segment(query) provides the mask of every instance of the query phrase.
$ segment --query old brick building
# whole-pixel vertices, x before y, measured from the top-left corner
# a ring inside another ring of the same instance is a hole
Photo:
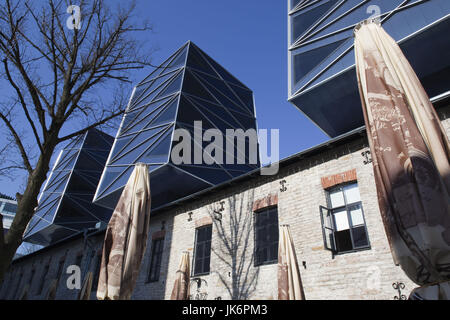
[[[406,284],[402,294],[408,295],[415,286],[393,262],[378,207],[372,168],[364,128],[351,132],[281,161],[279,173],[274,176],[262,176],[256,171],[231,181],[200,192],[173,205],[152,213],[149,241],[134,294],[133,299],[169,299],[182,251],[189,251],[192,262],[191,294],[193,299],[277,299],[277,262],[270,241],[262,245],[258,243],[258,232],[273,233],[273,245],[276,241],[277,225],[287,224],[291,227],[305,292],[306,299],[393,299],[398,293],[391,284],[398,282]],[[1,299],[17,299],[25,287],[29,285],[27,299],[45,299],[53,279],[58,281],[56,299],[76,299],[79,289],[69,289],[66,282],[69,276],[66,272],[69,265],[80,265],[82,279],[88,269],[95,273],[99,268],[103,231],[96,231],[86,237],[80,234],[15,260],[2,285],[0,295]],[[342,215],[336,218],[335,248],[333,252],[326,249],[330,244],[319,206],[331,208],[340,198],[339,192],[343,192],[346,208],[352,222],[350,227]],[[445,129],[450,135],[450,107],[437,106]],[[345,237],[351,229],[353,235],[358,235],[350,244]],[[196,259],[192,259],[196,249],[205,251]],[[91,299],[96,299],[94,286]]]

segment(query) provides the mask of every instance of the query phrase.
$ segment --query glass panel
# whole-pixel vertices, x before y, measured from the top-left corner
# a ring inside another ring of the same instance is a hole
[[[294,71],[293,69],[294,84],[296,84],[312,70],[322,61],[328,56],[334,52],[340,45],[344,43],[348,39],[344,39],[318,48],[309,50],[304,52],[293,55],[293,59]]]
[[[154,98],[167,84],[170,80],[169,78],[175,74],[173,73],[169,73],[171,74],[165,75],[155,80],[155,83],[151,87],[149,90],[150,93],[145,93],[141,100],[140,101],[133,104],[133,109],[135,109],[139,107],[147,104],[151,102]]]
[[[145,128],[150,127],[151,127],[165,123],[174,122],[177,111],[178,103],[178,98],[177,98],[166,107],[162,112],[157,115],[155,120],[154,120]]]
[[[178,77],[169,84],[158,96],[158,97],[162,97],[170,95],[176,92],[181,90],[181,86],[183,77],[183,73],[181,73]]]
[[[129,137],[120,138],[116,139],[116,141],[113,149],[111,155],[111,159],[114,159],[117,154],[122,150],[125,145],[129,143],[134,136],[127,136]]]
[[[157,137],[154,137],[149,139],[133,149],[127,148],[127,151],[122,154],[118,158],[114,160],[113,164],[126,164],[128,165],[135,164],[138,159],[143,155],[157,139]]]
[[[169,155],[169,151],[171,139],[171,132],[170,130],[159,144],[154,147],[151,151],[147,153],[141,158],[139,160],[143,161],[147,163],[156,163],[167,162]]]
[[[120,188],[125,186],[134,168],[134,166],[130,166],[113,184],[109,187],[108,186],[107,192],[111,192],[116,190]]]
[[[202,55],[209,61],[212,66],[220,75],[223,79],[227,81],[243,87],[246,88],[246,86],[239,81],[220,65],[212,59],[211,58],[206,56],[207,55]]]
[[[185,63],[187,50],[185,49],[180,53],[179,53],[177,57],[175,57],[173,61],[169,64],[168,69],[171,69],[180,67],[184,65]]]
[[[209,272],[210,270],[210,257],[206,257],[204,260],[203,267],[204,267],[203,269],[203,273]]]
[[[291,7],[290,8],[292,9],[302,0],[291,0]]]
[[[213,86],[204,80],[202,82],[206,87],[223,106],[230,109],[241,113],[246,112],[236,105],[235,104],[234,102],[219,91]]]
[[[336,231],[339,231],[349,229],[349,223],[347,213],[348,212],[344,209],[341,210],[343,211],[333,212],[334,220],[335,218]]]
[[[218,129],[223,130],[229,128],[242,128],[242,125],[237,122],[230,114],[227,110],[221,106],[198,99],[192,97],[188,98],[193,101],[195,105],[199,107],[199,110],[206,114],[209,119],[214,122]]]
[[[107,186],[122,172],[128,168],[127,166],[117,166],[119,167],[113,166],[108,166],[104,175],[99,185],[99,195],[103,194]]]
[[[77,155],[79,151],[78,149],[76,149],[69,151],[63,150],[62,154],[57,164],[54,168],[53,170],[55,171],[60,170],[68,170],[72,169],[77,157]]]
[[[148,105],[143,108],[126,114],[124,122],[122,126],[121,133],[121,135],[127,131],[130,127],[135,125],[140,121],[147,118],[150,114],[163,105],[171,98],[163,98]]]
[[[236,97],[232,91],[228,88],[225,82],[225,81],[203,74],[196,73],[196,76],[200,78],[204,81],[205,81],[229,99],[239,105],[243,105],[242,104]],[[248,112],[247,108],[243,106],[240,108],[236,107],[236,110],[238,110],[242,112]]]
[[[216,72],[211,68],[207,62],[203,59],[195,48],[191,46],[187,63],[187,66],[191,67],[209,74],[217,76]]]
[[[98,160],[93,157],[91,157],[89,153],[83,150],[82,149],[79,155],[75,169],[78,170],[101,170],[104,165],[104,163],[100,163]]]
[[[364,220],[362,210],[359,206],[357,207],[350,208],[350,213],[352,221],[352,224],[353,226],[364,225]]]
[[[248,109],[253,116],[254,110],[253,99],[253,95],[251,91],[246,90],[240,87],[230,84],[233,90],[239,97]]]
[[[361,227],[352,228],[352,232],[353,240],[355,247],[364,247],[369,245],[368,240],[366,230],[364,226],[359,226]]]
[[[353,247],[350,234],[350,229],[346,230],[335,232],[335,237],[337,249],[338,252],[342,252],[349,251],[353,249]]]
[[[292,42],[294,42],[306,31],[322,17],[338,0],[330,0],[317,6],[310,9],[306,9],[301,11],[296,15],[292,19]]]
[[[214,125],[208,121],[205,117],[196,107],[191,104],[190,100],[189,100],[183,96],[182,96],[180,104],[180,109],[178,119],[179,122],[182,122],[191,126],[194,126],[194,122],[197,121],[202,121],[202,126],[203,130],[214,127]]]
[[[124,149],[113,158],[110,162],[111,163],[115,162],[117,159],[130,151],[144,143],[152,137],[153,137],[157,134],[162,132],[165,128],[153,128],[155,129],[151,129],[143,131],[142,131],[134,137],[134,138]]]
[[[331,207],[334,208],[340,207],[345,205],[345,201],[343,196],[343,192],[340,190],[335,190],[337,191],[330,192],[330,195]]]
[[[183,85],[183,92],[185,92],[209,101],[215,102],[216,100],[211,96],[191,73],[190,71],[186,70],[185,73],[185,79]]]
[[[209,166],[202,166],[204,167],[198,166],[199,167],[193,166],[178,166],[182,169],[188,172],[209,182],[213,184],[217,184],[230,179],[231,178],[229,174],[227,174],[224,170],[218,169],[210,169]]]
[[[66,174],[62,176],[63,177],[58,180],[51,183],[53,184],[51,186],[47,186],[46,191],[49,192],[62,192],[64,189],[67,182],[67,180],[70,174],[70,172],[67,172]]]
[[[357,184],[354,184],[346,186],[343,188],[345,195],[347,204],[349,204],[362,201],[361,200],[358,186]]]

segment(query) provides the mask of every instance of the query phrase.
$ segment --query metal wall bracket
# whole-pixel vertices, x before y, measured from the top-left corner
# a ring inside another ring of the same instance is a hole
[[[368,150],[361,153],[361,154],[365,159],[363,163],[366,165],[373,162],[371,156],[371,151]]]
[[[283,192],[287,191],[287,187],[284,185],[287,183],[286,180],[285,181],[284,179],[280,181],[280,185],[281,185],[280,191]]]

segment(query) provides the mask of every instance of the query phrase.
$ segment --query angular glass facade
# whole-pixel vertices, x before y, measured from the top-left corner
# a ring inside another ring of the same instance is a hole
[[[329,136],[334,137],[364,125],[354,66],[353,29],[359,22],[371,18],[379,18],[384,29],[397,41],[421,80],[429,96],[434,97],[449,91],[450,63],[448,56],[450,45],[448,38],[450,30],[450,1],[446,0],[365,0],[288,0],[289,10],[288,44],[289,48],[289,100],[304,113]]]
[[[89,131],[71,140],[61,151],[41,193],[35,213],[28,226],[24,236],[24,241],[43,245],[47,245],[70,236],[87,228],[93,227],[99,222],[108,222],[112,211],[92,203],[94,194],[113,142],[113,138],[98,130],[92,129]]]
[[[194,121],[201,121],[202,130],[215,129],[225,135],[227,129],[257,129],[252,91],[190,41],[178,50],[135,87],[125,113],[95,195],[95,203],[110,208],[114,208],[129,177],[136,163],[145,163],[149,165],[151,176],[152,208],[158,208],[164,205],[204,189],[229,180],[259,167],[259,154],[257,149],[254,155],[258,161],[250,161],[248,140],[245,141],[245,163],[239,165],[236,161],[230,164],[207,164],[202,160],[201,164],[189,163],[175,164],[170,157],[172,149],[177,142],[172,142],[175,129],[185,129],[194,138]],[[228,152],[233,152],[232,157],[236,158],[238,153],[236,141],[234,150],[222,149],[224,160]],[[192,149],[200,146],[192,139],[190,144]],[[202,142],[202,150],[211,142]]]

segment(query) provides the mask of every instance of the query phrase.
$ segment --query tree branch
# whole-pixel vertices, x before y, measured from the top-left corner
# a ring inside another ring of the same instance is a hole
[[[58,138],[58,143],[68,140],[86,132],[87,131],[105,123],[113,119],[122,114],[123,114],[124,110],[120,110],[120,111],[113,114],[97,122],[82,129],[65,136],[60,138]]]
[[[29,174],[31,174],[33,170],[28,158],[28,156],[26,152],[22,142],[18,134],[11,123],[3,113],[0,113],[0,120],[1,118],[13,136],[19,150],[25,166]]]
[[[3,61],[3,62],[7,77],[8,80],[13,87],[15,89],[20,101],[20,103],[28,121],[31,127],[35,137],[38,146],[42,153],[43,150],[39,135],[38,135],[36,127],[29,113],[27,105],[23,96],[20,89],[13,80],[8,67],[7,61],[6,57]]]

